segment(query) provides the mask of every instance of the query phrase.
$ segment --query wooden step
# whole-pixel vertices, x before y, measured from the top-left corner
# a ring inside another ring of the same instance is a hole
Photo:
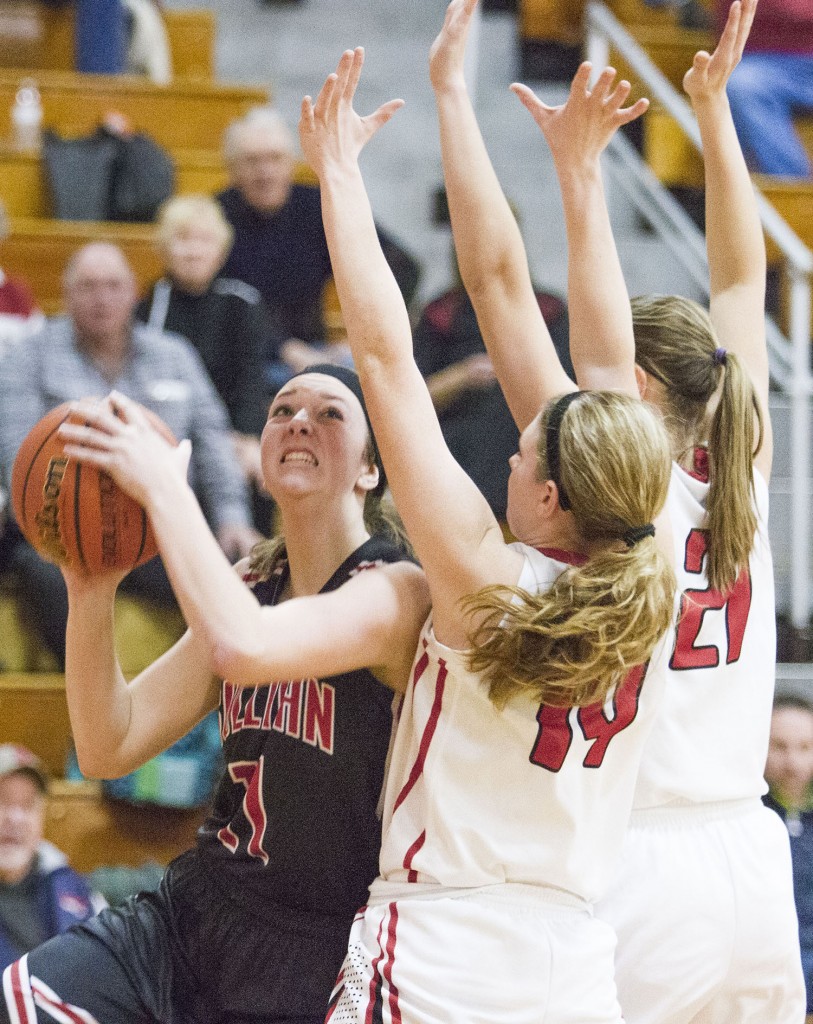
[[[58,8],[26,0],[5,0],[0,9],[0,66],[35,71],[41,69],[70,71],[75,69],[74,34],[74,11],[71,5]],[[160,12],[166,26],[175,78],[213,79],[215,71],[215,45],[216,25],[214,13],[206,9],[171,10],[164,7]]]
[[[105,798],[99,782],[71,782],[59,780],[52,783],[44,836],[66,854],[72,866],[83,873],[101,866],[118,865],[137,867],[150,859],[164,864],[194,845],[197,830],[206,818],[206,808],[181,811],[152,806],[138,807]]]
[[[220,148],[223,132],[228,124],[253,106],[270,102],[270,90],[258,87],[229,85],[204,81],[179,80],[162,87],[137,76],[82,75],[74,72],[43,71],[36,75],[43,106],[43,127],[53,128],[66,137],[77,137],[91,134],[106,114],[114,110],[128,118],[133,130],[145,132],[170,151],[189,149],[215,150]],[[20,81],[20,72],[0,68],[0,138],[11,139],[10,113]]]

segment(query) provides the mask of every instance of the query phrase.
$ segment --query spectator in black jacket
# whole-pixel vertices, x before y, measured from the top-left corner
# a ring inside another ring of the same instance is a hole
[[[276,109],[258,106],[228,127],[224,142],[224,156],[229,169],[231,185],[217,197],[235,231],[235,241],[222,272],[250,284],[259,291],[271,312],[277,347],[271,354],[299,371],[314,361],[344,361],[347,351],[315,351],[311,346],[323,344],[327,336],[323,315],[323,292],[333,274],[322,223],[319,188],[293,183],[297,152],[290,130]],[[382,245],[407,303],[413,298],[419,278],[419,267],[412,257],[379,229]],[[278,387],[284,382],[284,377],[270,381]]]
[[[184,196],[171,199],[162,207],[158,219],[160,248],[165,262],[165,273],[136,308],[136,318],[159,331],[169,331],[183,336],[196,348],[228,412],[238,456],[248,482],[262,486],[258,439],[266,419],[270,395],[264,381],[264,360],[270,332],[269,316],[258,290],[242,281],[217,275],[233,241],[233,231],[216,201],[206,196]]]

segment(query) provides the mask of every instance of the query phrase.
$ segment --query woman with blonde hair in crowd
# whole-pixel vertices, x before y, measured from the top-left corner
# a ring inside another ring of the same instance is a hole
[[[613,932],[591,915],[590,902],[602,890],[624,834],[639,758],[660,697],[646,666],[673,617],[674,574],[655,529],[669,480],[668,441],[659,420],[636,397],[578,390],[562,370],[552,373],[542,408],[522,433],[508,484],[508,523],[522,544],[508,545],[487,502],[447,451],[427,388],[414,362],[408,313],[381,251],[358,163],[358,152],[401,103],[393,101],[363,119],[351,107],[363,61],[363,51],[346,52],[315,103],[304,99],[299,131],[305,156],[320,178],[325,228],[350,342],[396,503],[427,576],[434,608],[425,626],[398,725],[386,790],[380,873],[351,931],[348,954],[328,1012],[328,1020],[539,1022],[621,1022],[613,981]]]
[[[158,330],[181,334],[196,348],[230,416],[238,458],[248,481],[261,489],[262,479],[259,439],[267,414],[269,391],[265,383],[265,365],[270,334],[269,314],[257,290],[243,282],[218,275],[231,247],[234,233],[219,204],[207,195],[188,195],[171,198],[162,206],[157,219],[159,249],[166,270],[135,309],[137,318]]]
[[[664,702],[642,758],[633,814],[617,872],[596,912],[618,932],[616,974],[621,1005],[628,1024],[737,1024],[803,1020],[804,999],[787,838],[779,821],[761,806],[774,674],[775,622],[773,581],[767,522],[771,443],[764,316],[765,249],[752,189],[728,109],[725,85],[744,48],[757,0],[737,0],[714,55],[699,52],[684,82],[701,126],[706,170],[708,251],[711,274],[711,316],[691,301],[674,296],[638,299],[629,304],[604,198],[599,156],[618,127],[613,113],[619,90],[629,95],[629,82],[613,87],[614,71],[608,68],[590,85],[591,66],[582,65],[565,105],[549,108],[524,86],[513,87],[549,142],[562,191],[569,244],[569,303],[572,359],[581,385],[639,391],[668,429],[673,464],[668,503],[681,598],[680,619],[671,633]],[[444,44],[433,65],[450,208],[463,278],[473,297],[489,353],[519,427],[527,423],[547,385],[549,366],[542,320],[518,283],[527,272],[521,244],[496,202],[477,209],[470,200],[470,163],[460,122],[474,117],[461,80],[465,39],[475,0],[452,0]],[[491,243],[486,251],[476,242],[487,229]]]

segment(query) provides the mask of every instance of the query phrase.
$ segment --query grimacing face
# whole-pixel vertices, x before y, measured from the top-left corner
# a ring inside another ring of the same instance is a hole
[[[360,480],[371,489],[377,481],[377,471],[369,466],[367,456],[369,435],[365,416],[357,397],[341,382],[327,375],[307,373],[294,378],[280,390],[271,404],[261,441],[263,472],[269,492],[278,500],[294,495],[321,494],[337,499],[355,493]]]
[[[37,782],[26,772],[13,772],[0,778],[0,881],[11,884],[20,880],[29,872],[43,835],[45,812],[45,798]]]

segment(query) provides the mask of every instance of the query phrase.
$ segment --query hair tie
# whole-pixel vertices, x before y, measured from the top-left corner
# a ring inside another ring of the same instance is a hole
[[[722,347],[718,347],[714,353],[713,359],[716,365],[726,365],[727,359],[727,350]]]
[[[628,548],[634,547],[637,543],[645,538],[655,536],[655,526],[651,523],[638,527],[631,527],[622,534],[622,538]]]
[[[565,413],[574,400],[581,395],[582,391],[576,390],[562,396],[554,402],[550,408],[546,429],[546,454],[549,479],[556,484],[558,492],[558,503],[565,512],[571,508],[570,500],[561,481],[560,468],[560,430]]]

